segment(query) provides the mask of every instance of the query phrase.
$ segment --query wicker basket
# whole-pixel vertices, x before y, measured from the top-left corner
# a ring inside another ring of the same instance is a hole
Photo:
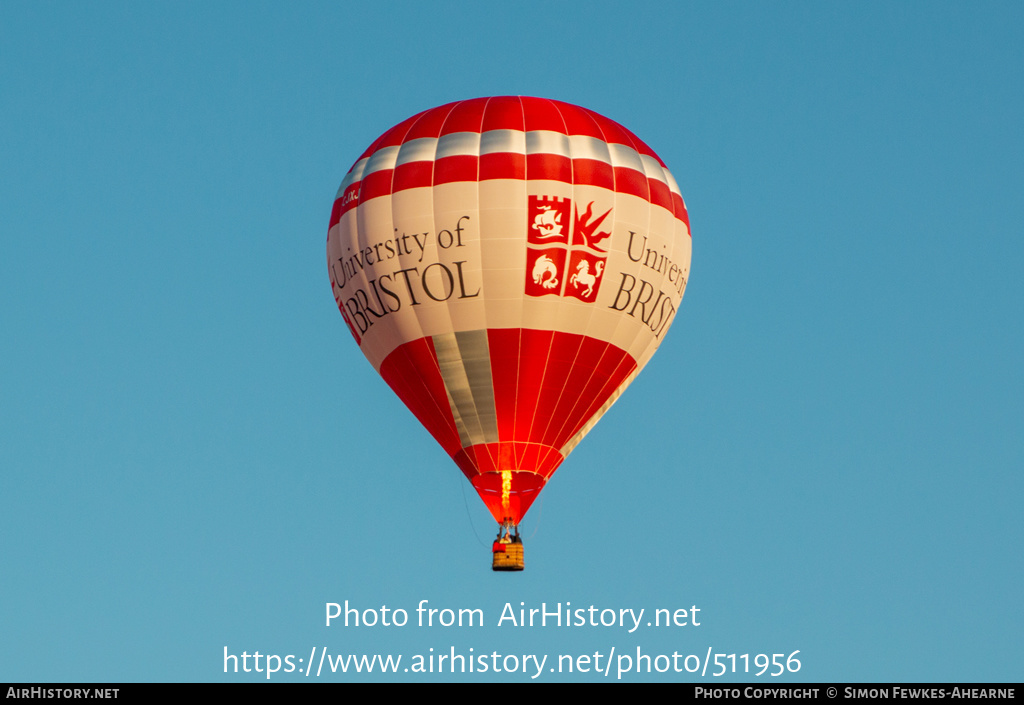
[[[496,541],[493,545],[492,571],[522,571],[524,567],[523,545],[521,542],[503,543]]]

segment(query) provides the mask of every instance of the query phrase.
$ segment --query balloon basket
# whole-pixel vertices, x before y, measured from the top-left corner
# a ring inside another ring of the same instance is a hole
[[[503,543],[497,540],[493,545],[492,571],[520,571],[524,570],[524,564],[523,545],[520,541],[516,541],[509,543]]]

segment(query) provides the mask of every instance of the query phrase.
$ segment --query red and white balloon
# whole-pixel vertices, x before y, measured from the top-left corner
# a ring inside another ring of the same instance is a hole
[[[466,475],[498,522],[517,524],[553,473],[653,355],[673,320],[690,274],[691,241],[687,211],[675,180],[655,152],[622,126],[592,111],[558,101],[527,97],[490,97],[457,102],[425,111],[384,132],[351,167],[336,196],[328,233],[327,260],[334,297],[350,331],[368,360]]]

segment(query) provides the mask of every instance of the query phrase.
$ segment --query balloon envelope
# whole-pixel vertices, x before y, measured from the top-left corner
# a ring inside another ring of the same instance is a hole
[[[688,280],[691,254],[688,215],[676,182],[657,155],[624,127],[594,112],[559,101],[525,97],[491,97],[451,103],[417,114],[382,134],[352,166],[337,193],[328,231],[327,260],[334,297],[347,326],[368,360],[469,479],[497,521],[518,523],[552,474],[653,355],[674,318]]]

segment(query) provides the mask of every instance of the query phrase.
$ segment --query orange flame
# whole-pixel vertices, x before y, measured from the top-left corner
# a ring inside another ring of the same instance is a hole
[[[509,500],[511,489],[511,484],[512,472],[509,470],[501,470],[502,488],[502,494],[501,501],[502,507],[507,513],[509,508]]]

